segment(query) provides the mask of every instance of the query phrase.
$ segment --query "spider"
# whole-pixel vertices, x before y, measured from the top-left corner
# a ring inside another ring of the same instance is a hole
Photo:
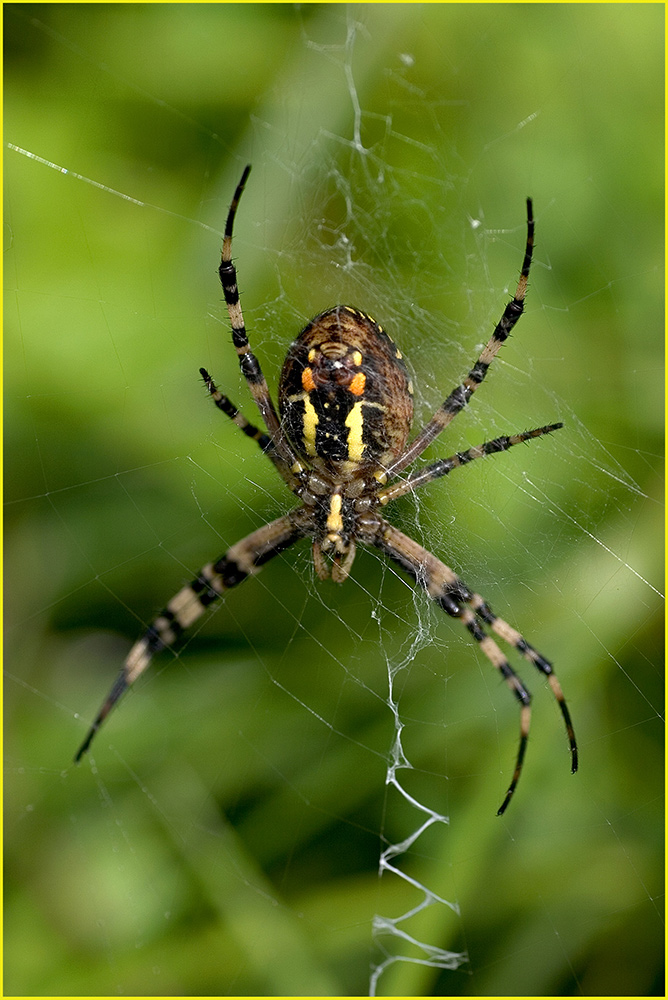
[[[376,547],[398,564],[446,614],[459,619],[507,684],[520,705],[520,738],[513,775],[498,814],[504,813],[518,785],[529,737],[531,696],[489,631],[532,663],[548,681],[563,716],[570,748],[572,773],[578,769],[577,745],[568,707],[551,663],[506,622],[446,564],[383,518],[383,507],[472,461],[562,428],[561,422],[494,439],[402,475],[467,404],[523,312],[533,249],[534,225],[531,199],[527,199],[527,238],[519,283],[492,335],[464,381],[455,387],[412,441],[408,441],[413,415],[413,389],[406,365],[393,340],[370,315],[345,304],[328,309],[310,321],[289,348],[279,380],[277,412],[258,360],[251,349],[244,323],[232,254],[232,233],[237,209],[250,172],[250,164],[243,172],[227,215],[219,272],[240,366],[267,432],[247,420],[202,367],[200,373],[214,404],[260,447],[300,504],[242,539],[217,560],[204,566],[195,579],[176,594],[132,647],[124,665],[74,759],[79,762],[111,709],[160,651],[170,646],[215,600],[302,538],[310,538],[317,577],[343,583],[350,573],[358,544]]]

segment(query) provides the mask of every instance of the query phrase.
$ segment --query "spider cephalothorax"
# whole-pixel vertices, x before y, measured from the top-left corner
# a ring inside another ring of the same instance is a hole
[[[531,201],[527,199],[527,240],[519,283],[491,337],[465,379],[453,389],[425,426],[409,441],[413,411],[412,384],[402,355],[392,339],[368,314],[349,306],[338,305],[313,318],[290,346],[279,380],[279,413],[275,407],[261,368],[251,349],[244,324],[231,250],[235,215],[250,169],[246,166],[227,217],[219,274],[232,326],[232,338],[244,376],[266,426],[266,432],[252,425],[217,387],[206,370],[199,369],[213,401],[245,434],[257,442],[300,503],[292,511],[248,535],[213,563],[206,564],[195,579],[176,594],[131,649],[124,666],[76,756],[77,762],[88,749],[97,730],[121,695],[148,666],[154,654],[173,644],[212,602],[301,538],[310,537],[317,576],[343,583],[350,571],[358,544],[376,547],[400,565],[445,613],[461,620],[491,664],[498,670],[520,703],[520,741],[513,776],[498,813],[504,812],[519,781],[529,735],[531,696],[486,628],[513,647],[546,677],[561,710],[568,737],[573,773],[578,767],[577,747],[569,712],[552,665],[437,557],[389,523],[380,513],[388,503],[478,458],[552,432],[563,425],[555,423],[512,435],[504,435],[401,476],[468,403],[523,311],[533,248],[534,224]]]

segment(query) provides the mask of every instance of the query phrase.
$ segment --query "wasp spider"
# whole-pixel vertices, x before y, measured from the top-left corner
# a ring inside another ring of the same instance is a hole
[[[199,370],[214,404],[258,444],[299,502],[299,506],[240,540],[217,560],[204,566],[196,578],[172,598],[134,646],[75,758],[78,762],[114,705],[150,663],[153,656],[173,643],[214,601],[303,537],[311,539],[316,575],[342,583],[349,574],[358,544],[377,547],[393,560],[449,615],[460,620],[498,671],[520,704],[520,740],[513,776],[498,813],[504,813],[518,784],[529,736],[531,696],[490,632],[517,651],[546,677],[563,716],[570,748],[572,772],[577,771],[577,748],[569,711],[552,665],[442,561],[383,518],[381,511],[387,504],[474,460],[559,429],[561,422],[494,439],[407,473],[403,473],[468,403],[523,311],[533,248],[534,226],[531,200],[527,199],[527,240],[518,287],[485,347],[464,381],[455,387],[425,426],[408,442],[413,413],[412,385],[402,355],[388,334],[369,315],[349,306],[332,307],[311,320],[290,347],[280,375],[277,411],[258,361],[250,347],[242,313],[232,255],[232,235],[236,211],[250,171],[247,166],[235,192],[226,223],[219,273],[241,369],[267,430],[253,426],[219,390],[205,368]]]

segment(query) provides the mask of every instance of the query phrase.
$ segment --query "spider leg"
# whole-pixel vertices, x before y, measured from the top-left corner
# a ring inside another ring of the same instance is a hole
[[[396,475],[413,462],[467,404],[475,391],[484,379],[491,364],[523,312],[534,245],[534,224],[532,201],[527,198],[527,237],[522,268],[515,295],[507,305],[489,341],[485,346],[466,379],[451,392],[430,420],[406,449],[385,472],[388,479]]]
[[[219,269],[219,275],[231,323],[233,343],[237,353],[241,370],[244,376],[277,452],[287,467],[293,470],[295,474],[302,471],[302,466],[282,428],[264,376],[259,363],[250,346],[245,326],[239,295],[236,269],[231,257],[233,229],[237,208],[250,172],[251,167],[247,164],[237,187],[229,209],[226,223]]]
[[[249,437],[257,441],[262,451],[266,453],[275,451],[271,437],[249,422],[240,412],[227,396],[221,393],[206,369],[200,367],[200,373],[208,391],[212,398],[215,405],[224,413]]]
[[[254,573],[269,560],[283,551],[307,533],[300,517],[301,507],[291,513],[263,526],[234,545],[218,560],[203,567],[195,579],[176,594],[131,649],[121,672],[110,690],[74,760],[78,762],[87,750],[108,714],[124,693],[149,665],[154,655],[173,644],[182,633],[204,614],[207,607],[219,597]]]
[[[554,672],[553,665],[525,640],[521,634],[506,622],[495,614],[480,595],[472,593],[469,602],[478,617],[483,621],[508,644],[513,646],[546,677],[562,714],[567,733],[571,755],[571,772],[575,773],[578,768],[578,749],[569,710],[560,684]]]
[[[247,420],[240,412],[228,397],[220,392],[206,369],[200,367],[200,372],[209,393],[215,405],[232,420],[235,425],[247,436],[258,443],[261,450],[272,462],[281,476],[294,492],[298,489],[299,483],[295,475],[277,452],[272,438]]]
[[[378,495],[380,503],[384,505],[437,479],[446,475],[455,468],[487,455],[504,451],[515,445],[562,428],[564,424],[560,422],[513,435],[499,437],[437,461],[423,469],[410,474],[404,479],[379,491]]]
[[[570,715],[561,689],[550,662],[540,654],[514,629],[495,615],[481,597],[470,590],[454,571],[415,541],[381,518],[377,518],[373,526],[367,527],[361,540],[378,548],[400,565],[446,613],[461,620],[490,662],[500,673],[520,704],[520,741],[513,776],[498,814],[502,814],[511,800],[520,777],[529,736],[531,696],[497,644],[485,631],[481,623],[485,623],[502,639],[517,650],[547,677],[565,723],[571,754],[571,771],[576,772],[578,764],[577,747]]]

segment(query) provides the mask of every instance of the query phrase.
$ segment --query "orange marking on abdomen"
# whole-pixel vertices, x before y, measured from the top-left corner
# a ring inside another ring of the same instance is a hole
[[[366,375],[362,372],[358,372],[353,378],[349,385],[349,389],[352,394],[356,396],[361,396],[364,392],[366,380]]]

